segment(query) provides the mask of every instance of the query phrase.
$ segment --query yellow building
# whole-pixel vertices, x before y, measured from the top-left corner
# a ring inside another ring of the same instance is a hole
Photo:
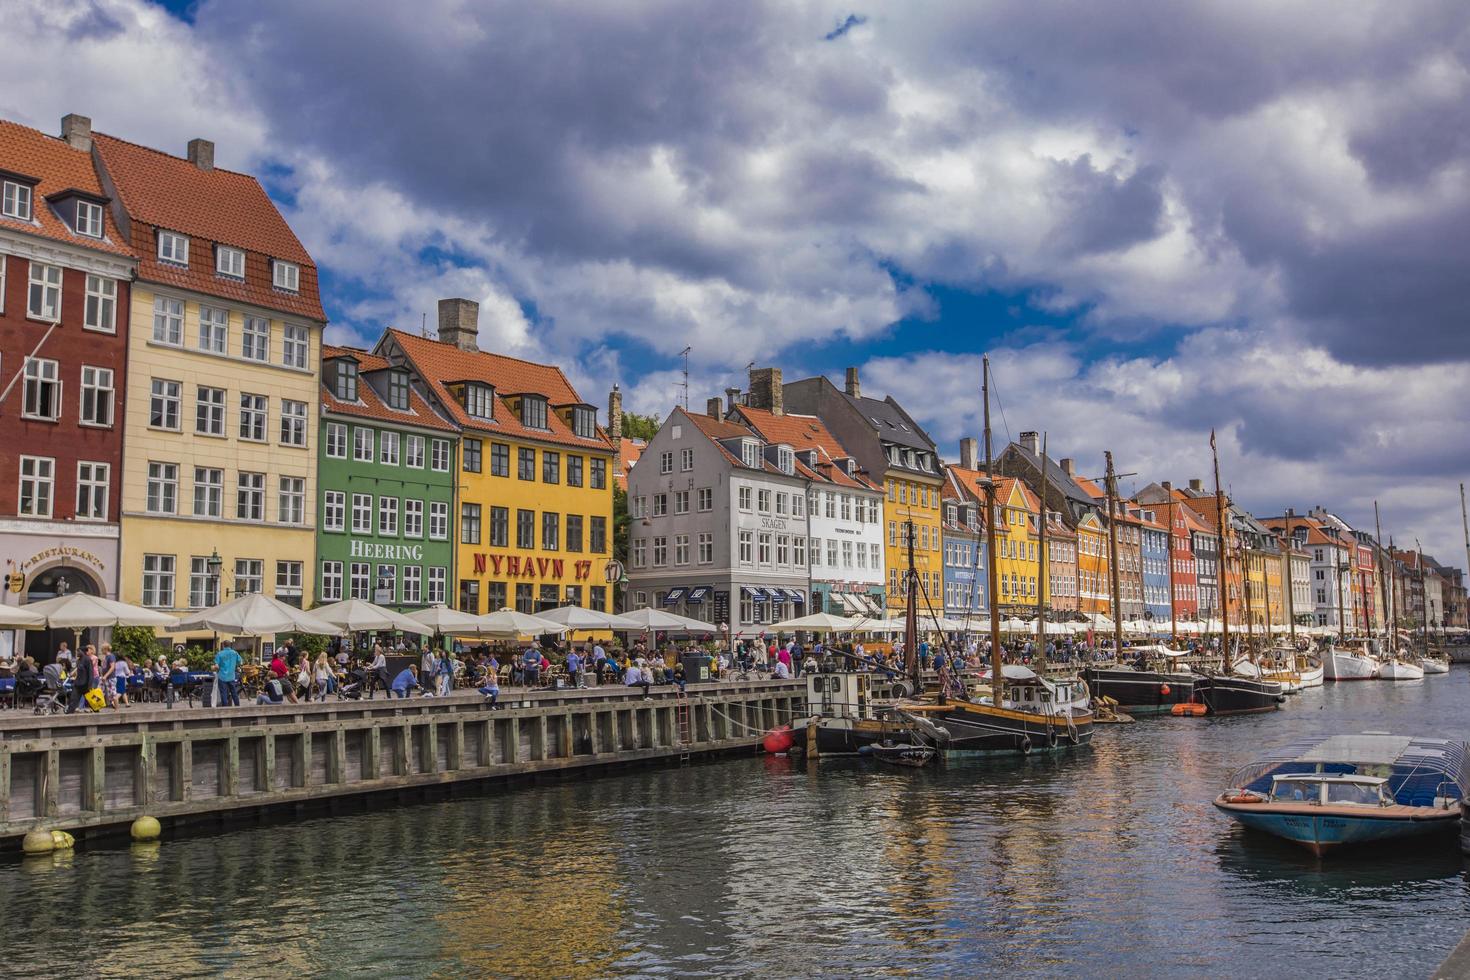
[[[908,566],[908,529],[911,521],[914,535],[914,566],[919,578],[922,595],[926,594],[935,601],[936,608],[942,608],[943,587],[942,574],[941,502],[942,480],[931,482],[924,478],[906,475],[890,475],[886,480],[886,495],[883,506],[887,535],[885,547],[888,607],[892,611],[902,611],[906,605],[906,594],[902,585]]]
[[[309,606],[314,559],[319,349],[324,320],[313,262],[254,177],[214,168],[212,143],[191,140],[187,160],[99,134],[94,149],[113,194],[115,217],[141,259],[132,293],[125,406],[119,597],[124,601],[176,612],[213,604],[239,594],[260,592]]]
[[[997,516],[997,549],[996,564],[998,579],[999,611],[1003,615],[1034,613],[1036,608],[1038,588],[1046,589],[1039,576],[1038,541],[1039,499],[1019,478],[999,477],[996,481],[997,500],[1000,512]]]
[[[1108,533],[1097,513],[1089,511],[1080,520],[1077,527],[1078,545],[1077,563],[1079,611],[1085,614],[1098,613],[1111,616],[1111,591],[1108,552]]]
[[[439,340],[433,340],[394,330],[387,331],[375,352],[394,363],[409,363],[425,382],[428,396],[461,429],[460,468],[456,505],[456,608],[476,614],[509,607],[528,613],[570,603],[609,612],[613,609],[607,566],[611,556],[613,446],[597,423],[595,406],[582,400],[560,369],[477,350],[477,303],[449,298],[439,303]]]

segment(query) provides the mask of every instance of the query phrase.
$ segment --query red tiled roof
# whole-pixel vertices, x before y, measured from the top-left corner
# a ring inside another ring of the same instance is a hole
[[[594,450],[611,451],[611,445],[600,428],[596,437],[589,439],[577,436],[554,410],[554,406],[584,403],[560,369],[484,351],[466,351],[446,343],[390,328],[380,343],[391,341],[403,351],[439,401],[461,427],[491,433]],[[495,388],[494,421],[470,416],[448,388],[448,383],[477,379]],[[525,427],[506,401],[506,397],[517,394],[540,394],[553,406],[547,412],[548,430]]]
[[[104,208],[103,238],[99,240],[74,233],[68,224],[53,212],[46,198],[60,191],[76,189],[98,197],[107,196],[95,171],[90,152],[74,148],[61,139],[9,121],[0,120],[0,169],[39,179],[33,190],[32,207],[33,221],[22,221],[0,216],[0,228],[31,234],[111,254],[134,257],[134,253],[115,223],[109,208]]]
[[[116,189],[122,206],[132,221],[132,244],[140,257],[139,278],[324,321],[315,264],[255,177],[222,169],[202,170],[185,159],[100,133],[92,136],[103,167]],[[185,268],[158,261],[154,229],[160,228],[190,236],[189,265]],[[245,281],[239,281],[215,273],[214,242],[246,250]],[[299,293],[274,289],[270,259],[279,259],[299,265]]]
[[[627,490],[627,476],[633,466],[637,462],[646,446],[645,440],[621,437],[618,445],[619,459],[619,467],[614,477],[619,487]]]
[[[416,390],[410,389],[409,410],[402,411],[391,408],[380,399],[375,389],[365,381],[360,381],[358,388],[359,399],[355,404],[339,400],[324,383],[322,389],[322,409],[331,414],[365,418],[391,423],[429,428],[449,432],[457,431],[455,426],[440,416]],[[356,349],[322,345],[322,361],[341,356],[349,356],[357,360],[360,374],[390,367],[389,362],[380,356]]]
[[[818,450],[819,456],[816,478],[839,485],[874,490],[882,489],[878,485],[863,475],[852,477],[832,461],[851,456],[820,419],[814,416],[791,414],[774,415],[770,410],[739,406],[736,411],[759,436],[769,444],[786,444],[799,454],[811,450]]]
[[[727,439],[760,437],[751,430],[741,425],[712,417],[676,409],[685,418],[691,421],[701,432],[707,436],[733,466],[743,469],[759,469],[764,472],[781,475],[780,470],[762,457],[762,464],[758,467],[747,467],[741,458],[722,445],[720,440]],[[798,462],[798,472],[802,472],[806,469]]]
[[[1074,477],[1073,480],[1082,490],[1094,499],[1102,499],[1106,497],[1105,491],[1099,487],[1095,482],[1086,478],[1078,477]]]

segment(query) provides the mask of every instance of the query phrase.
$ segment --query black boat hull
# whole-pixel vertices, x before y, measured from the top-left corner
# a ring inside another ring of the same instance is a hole
[[[1206,675],[1197,681],[1194,688],[1199,702],[1205,704],[1211,715],[1227,715],[1275,711],[1285,699],[1282,686],[1279,682],[1223,675]]]
[[[1091,742],[1093,726],[1090,714],[1070,726],[1061,719],[1050,719],[1045,716],[1007,710],[997,713],[976,712],[957,705],[950,708],[926,711],[926,715],[934,724],[948,731],[948,738],[939,743],[946,756],[955,755],[1001,753],[1016,753],[1028,755],[1034,752],[1058,751],[1084,746]]]
[[[1107,697],[1116,701],[1121,709],[1130,714],[1168,714],[1174,705],[1192,702],[1197,675],[1134,670],[1123,668],[1087,668],[1081,674],[1094,698]]]

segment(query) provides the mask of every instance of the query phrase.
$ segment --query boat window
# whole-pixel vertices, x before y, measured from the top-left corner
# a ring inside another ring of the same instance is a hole
[[[1380,801],[1380,793],[1378,784],[1365,784],[1349,782],[1342,783],[1330,783],[1327,787],[1327,802],[1332,803],[1377,806]]]
[[[1272,801],[1289,802],[1297,801],[1316,802],[1320,801],[1320,783],[1308,780],[1276,780],[1273,785],[1271,797]]]

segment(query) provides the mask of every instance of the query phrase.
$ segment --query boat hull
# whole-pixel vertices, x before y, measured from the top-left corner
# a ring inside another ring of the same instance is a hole
[[[1392,681],[1419,680],[1424,677],[1424,669],[1418,665],[1396,660],[1391,660],[1382,664],[1379,670],[1379,679]]]
[[[1423,659],[1420,665],[1425,675],[1436,674],[1445,674],[1449,672],[1450,668],[1448,661],[1437,660],[1430,658]]]
[[[1375,679],[1379,673],[1379,663],[1372,658],[1362,655],[1332,650],[1325,654],[1323,659],[1324,679],[1337,682]]]
[[[1217,799],[1214,805],[1245,827],[1271,834],[1305,847],[1320,856],[1328,851],[1342,846],[1407,839],[1458,829],[1460,817],[1458,808],[1444,809],[1401,806],[1370,808],[1338,806],[1293,805],[1272,803],[1236,804]]]
[[[1094,731],[1091,712],[1081,712],[1069,725],[1065,717],[1044,715],[1005,708],[997,709],[988,704],[965,702],[946,705],[928,705],[919,710],[933,723],[947,731],[948,737],[939,745],[946,757],[1000,753],[1029,755],[1035,752],[1060,751],[1089,745]]]
[[[1168,714],[1175,704],[1187,703],[1192,700],[1197,675],[1134,670],[1123,668],[1088,668],[1081,675],[1087,683],[1093,698],[1107,697],[1116,701],[1121,709],[1131,715],[1146,714]]]
[[[1198,700],[1206,706],[1212,715],[1227,715],[1263,712],[1276,710],[1285,698],[1280,684],[1275,682],[1223,675],[1206,675],[1196,682],[1195,690]]]
[[[858,754],[887,739],[892,739],[901,727],[869,719],[822,718],[816,719],[817,753],[827,755]]]
[[[1302,688],[1322,687],[1324,680],[1324,667],[1320,664],[1300,671],[1300,681]]]

